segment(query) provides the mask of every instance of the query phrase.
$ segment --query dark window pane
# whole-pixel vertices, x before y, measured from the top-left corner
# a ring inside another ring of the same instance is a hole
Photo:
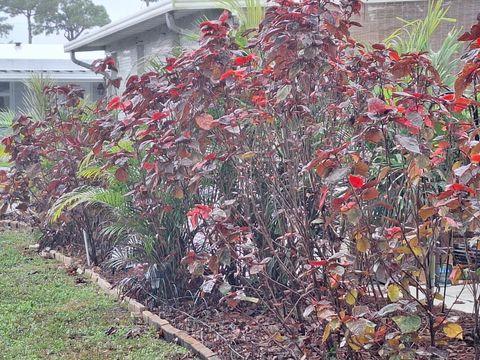
[[[10,107],[9,98],[10,97],[4,96],[0,96],[0,109],[6,109]]]
[[[0,82],[0,93],[8,93],[10,90],[10,83],[8,82]]]

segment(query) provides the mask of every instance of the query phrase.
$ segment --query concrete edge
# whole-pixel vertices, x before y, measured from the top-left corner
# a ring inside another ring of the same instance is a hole
[[[22,222],[11,220],[0,220],[0,228],[7,229],[24,230],[29,231],[33,231],[33,229],[29,224]]]
[[[176,328],[171,325],[168,320],[163,319],[149,311],[145,306],[134,299],[127,296],[121,298],[121,294],[119,289],[114,287],[105,279],[92,269],[82,269],[85,278],[89,279],[99,287],[102,291],[127,305],[128,309],[132,315],[141,316],[146,324],[162,332],[162,337],[167,341],[177,344],[192,352],[202,360],[221,360],[213,351],[196,339],[191,336],[186,332]],[[40,256],[47,259],[54,259],[67,267],[71,267],[74,263],[74,259],[54,250],[47,251],[40,251]]]

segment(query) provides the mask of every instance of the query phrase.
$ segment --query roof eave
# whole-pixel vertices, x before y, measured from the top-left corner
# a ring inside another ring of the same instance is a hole
[[[80,51],[89,51],[106,50],[105,45],[99,45],[98,43],[107,38],[147,21],[152,20],[174,10],[201,10],[221,8],[221,5],[215,1],[207,0],[161,0],[157,5],[147,8],[128,18],[113,22],[102,27],[93,32],[84,35],[77,39],[72,41],[65,45],[65,52]],[[243,4],[243,0],[238,3]]]
[[[170,0],[164,1],[152,9],[147,9],[127,19],[123,19],[106,25],[95,31],[81,37],[66,44],[64,48],[65,52],[80,51],[88,51],[105,50],[105,46],[99,45],[95,45],[96,42],[127,29],[133,27],[138,24],[155,18],[175,9]]]

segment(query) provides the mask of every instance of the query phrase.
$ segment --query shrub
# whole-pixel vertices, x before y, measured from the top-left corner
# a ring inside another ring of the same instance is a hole
[[[434,307],[434,300],[443,298],[435,283],[435,264],[450,262],[453,236],[466,239],[478,231],[477,179],[480,148],[476,139],[478,120],[478,24],[459,40],[471,42],[465,65],[455,84],[455,94],[446,92],[439,75],[424,52],[401,54],[378,43],[370,51],[350,37],[351,15],[360,10],[360,1],[326,1],[283,2],[269,9],[257,32],[243,49],[232,33],[225,13],[216,21],[202,22],[199,48],[167,60],[163,71],[129,77],[124,94],[96,108],[93,121],[81,121],[84,111],[69,91],[64,106],[53,108],[48,120],[35,124],[27,118],[19,119],[15,136],[3,140],[15,162],[9,198],[24,208],[32,206],[46,226],[48,213],[60,215],[58,227],[75,226],[77,233],[61,234],[69,239],[84,229],[90,229],[89,236],[103,242],[112,236],[117,244],[111,262],[122,268],[134,256],[134,276],[126,282],[154,298],[173,299],[195,291],[196,295],[234,308],[246,302],[261,305],[279,319],[299,358],[331,353],[354,360],[362,353],[389,358],[413,358],[442,354],[438,337],[461,338],[462,328]],[[30,165],[39,165],[41,176],[25,179]],[[450,278],[456,282],[460,271],[457,267]],[[93,176],[106,170],[108,177]],[[55,196],[47,199],[48,188]],[[423,301],[411,289],[423,295]]]

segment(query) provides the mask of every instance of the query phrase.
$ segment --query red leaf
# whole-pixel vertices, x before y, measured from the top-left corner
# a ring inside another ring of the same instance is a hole
[[[147,162],[143,163],[143,169],[147,171],[150,171],[154,169],[155,167],[155,163],[154,163]]]
[[[234,64],[238,66],[243,66],[251,62],[255,59],[255,56],[252,54],[250,54],[246,56],[235,57]]]
[[[152,116],[152,120],[157,121],[161,120],[167,117],[168,117],[168,113],[164,112],[154,112]]]
[[[92,149],[93,154],[96,156],[98,156],[100,154],[103,147],[103,140],[101,140],[97,142]]]
[[[235,71],[231,69],[229,70],[228,70],[224,73],[221,75],[220,79],[221,81],[225,80],[230,77],[234,76],[235,72]]]
[[[115,178],[120,182],[126,182],[128,179],[128,172],[123,168],[118,168],[115,173]]]
[[[225,10],[221,15],[218,20],[222,23],[223,23],[227,22],[230,16],[229,12]]]
[[[409,129],[410,133],[415,135],[419,133],[420,132],[420,128],[412,124],[408,119],[404,118],[396,118],[395,121],[396,122],[404,126]]]
[[[133,103],[129,100],[126,101],[120,104],[120,109],[124,111],[131,109],[131,108],[133,105]]]
[[[211,154],[207,154],[204,158],[205,161],[212,161],[216,159],[217,157],[218,156],[214,153],[209,153]]]
[[[199,204],[198,203],[195,207],[190,210],[187,214],[189,220],[193,228],[196,228],[198,225],[198,221],[200,218],[205,220],[209,217],[213,210],[210,206]]]
[[[13,142],[13,141],[12,137],[6,137],[2,139],[2,144],[6,146],[7,147],[11,146]]]
[[[235,70],[229,69],[231,70],[228,70],[224,73],[221,75],[220,80],[222,81],[227,79],[231,77],[234,77],[238,79],[243,79],[246,75],[246,71],[244,70]]]
[[[389,52],[389,56],[391,60],[398,61],[401,59],[397,51],[393,50],[390,50]]]
[[[328,265],[328,260],[310,260],[309,263],[312,267],[316,268],[318,267],[322,267]]]
[[[386,49],[385,45],[377,43],[375,44],[373,44],[372,47],[373,49],[380,50],[384,50]]]
[[[385,235],[386,239],[391,239],[395,237],[397,235],[401,233],[402,229],[399,227],[392,227],[390,228],[386,228],[385,231]]]
[[[385,102],[378,98],[372,98],[368,99],[368,112],[382,114],[388,111],[393,109],[393,108],[385,103]]]
[[[112,98],[108,104],[107,106],[107,110],[110,111],[115,110],[119,108],[121,103],[121,99],[119,96],[115,96],[117,97]]]
[[[480,162],[480,154],[475,154],[470,156],[470,160],[473,162]]]
[[[214,128],[217,123],[211,115],[206,113],[201,115],[200,115],[195,118],[195,121],[199,128],[200,128],[207,131],[212,129],[213,128]]]
[[[463,35],[459,37],[458,41],[472,41],[480,37],[480,23],[472,26],[470,32],[467,32],[463,34]]]
[[[356,189],[362,188],[365,184],[365,181],[361,177],[353,175],[350,175],[349,177],[349,181],[352,187],[353,187]]]
[[[172,72],[175,68],[175,64],[177,60],[176,58],[168,58],[166,59],[167,65],[165,68],[167,71]]]
[[[476,71],[480,69],[480,64],[474,63],[466,63],[463,69],[457,77],[454,85],[456,97],[461,97],[467,88],[473,81],[473,75]]]
[[[475,190],[462,184],[458,183],[454,183],[447,186],[446,189],[448,191],[450,190],[467,192],[473,195],[475,195]]]
[[[455,112],[461,112],[466,109],[472,104],[472,101],[464,97],[462,97],[455,101],[455,102],[453,110]]]
[[[261,94],[259,95],[253,95],[251,99],[251,100],[256,106],[262,108],[260,107],[265,107],[267,104],[267,100],[265,96],[266,95]]]
[[[441,99],[447,101],[454,101],[455,99],[455,94],[451,93],[452,94],[448,94],[438,97]]]
[[[322,210],[326,200],[329,190],[327,186],[323,186],[321,190],[321,196],[319,202],[318,209],[321,210]]]
[[[434,125],[430,117],[428,116],[424,116],[424,122],[425,126],[429,127],[430,128],[434,128]]]

